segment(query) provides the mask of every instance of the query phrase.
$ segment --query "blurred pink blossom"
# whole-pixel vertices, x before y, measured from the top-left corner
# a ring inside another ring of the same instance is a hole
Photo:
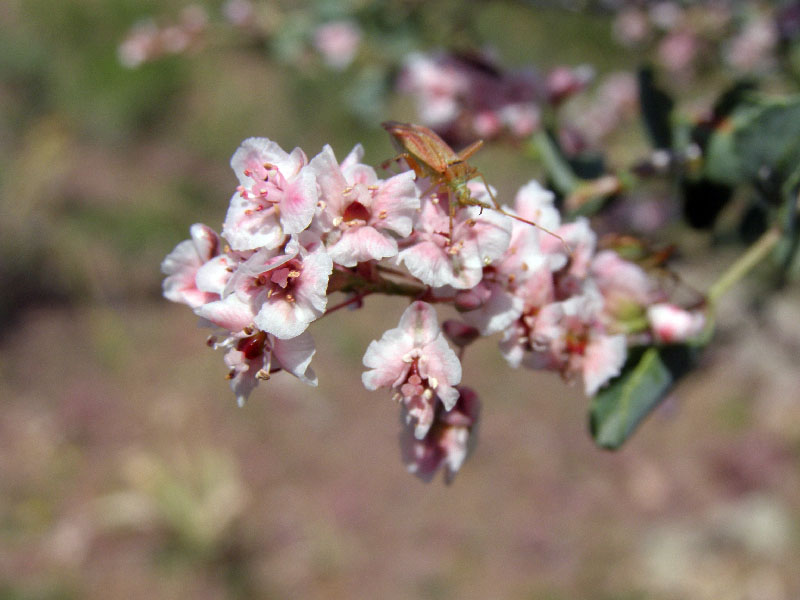
[[[169,54],[178,54],[199,47],[208,25],[208,16],[206,11],[201,5],[188,5],[181,11],[178,22],[161,27],[151,20],[146,20],[134,25],[118,48],[118,58],[121,64],[129,68],[136,68],[145,63]]]
[[[409,471],[425,481],[430,481],[439,469],[443,468],[446,483],[451,483],[475,443],[475,432],[480,412],[480,404],[477,394],[470,388],[458,386],[459,397],[453,408],[447,412],[438,405],[431,429],[423,439],[418,439],[414,434],[413,428],[407,425],[403,429],[400,435],[402,459]]]
[[[326,23],[317,27],[313,34],[313,45],[321,55],[328,66],[336,70],[344,70],[351,64],[355,57],[361,41],[362,35],[361,28],[353,21],[346,20]]]
[[[660,343],[678,343],[687,341],[701,333],[706,323],[704,315],[699,312],[686,310],[669,303],[659,303],[648,307],[647,314],[655,340]]]

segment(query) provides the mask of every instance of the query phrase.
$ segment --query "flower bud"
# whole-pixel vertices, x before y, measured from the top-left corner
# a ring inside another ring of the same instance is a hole
[[[684,342],[698,335],[703,329],[705,325],[705,318],[702,313],[685,310],[673,304],[667,303],[659,303],[648,307],[647,314],[656,342],[668,344]]]
[[[470,344],[478,338],[480,334],[479,330],[460,321],[452,319],[447,319],[442,325],[443,332],[449,341],[461,348],[465,347]]]

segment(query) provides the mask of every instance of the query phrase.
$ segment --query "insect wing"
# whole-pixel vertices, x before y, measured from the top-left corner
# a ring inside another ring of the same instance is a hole
[[[445,173],[451,163],[459,161],[459,157],[449,145],[434,132],[428,128],[411,124],[390,121],[383,123],[383,126],[398,143],[402,149],[410,154],[420,162],[427,166],[433,171],[440,174]]]

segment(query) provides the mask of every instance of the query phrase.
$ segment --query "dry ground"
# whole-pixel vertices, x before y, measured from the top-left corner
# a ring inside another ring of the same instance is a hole
[[[620,453],[609,453],[593,448],[585,427],[586,400],[555,377],[508,371],[488,339],[465,361],[465,379],[480,392],[484,405],[479,445],[452,486],[422,483],[404,471],[396,449],[397,409],[384,394],[367,392],[359,385],[360,357],[368,341],[382,333],[381,315],[399,314],[403,305],[388,300],[316,325],[318,390],[281,376],[261,387],[242,410],[237,408],[224,380],[221,357],[202,345],[204,335],[189,312],[163,302],[75,309],[52,307],[31,311],[3,342],[0,429],[0,534],[0,598],[357,598],[794,598],[800,593],[798,527],[800,523],[800,403],[797,392],[800,376],[781,339],[798,324],[797,296],[780,298],[760,327],[737,324],[728,329],[700,372],[689,378]]]

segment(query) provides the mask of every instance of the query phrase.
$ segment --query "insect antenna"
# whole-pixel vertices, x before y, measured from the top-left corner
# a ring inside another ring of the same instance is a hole
[[[569,245],[563,237],[545,227],[538,224],[533,221],[524,218],[509,212],[502,208],[493,193],[488,183],[482,173],[478,172],[475,174],[483,183],[494,205],[494,209],[504,215],[526,224],[530,225],[537,228],[545,233],[557,238],[561,242],[569,256],[572,257],[573,253]],[[485,208],[491,208],[493,207],[485,206]]]

